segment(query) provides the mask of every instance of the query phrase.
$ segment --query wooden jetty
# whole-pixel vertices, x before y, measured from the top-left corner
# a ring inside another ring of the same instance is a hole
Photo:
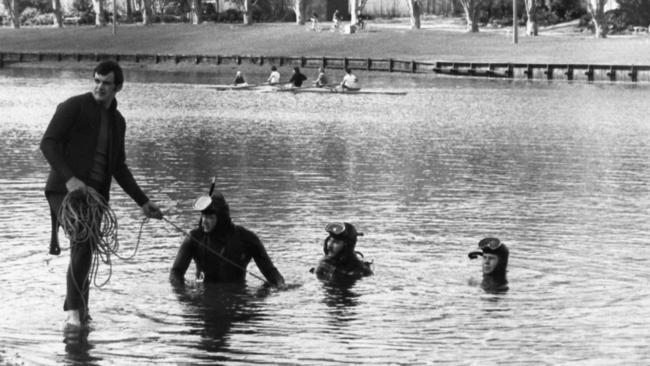
[[[589,82],[597,81],[624,82],[650,82],[650,65],[634,65],[574,64],[513,63],[457,62],[444,61],[424,62],[410,60],[359,58],[335,57],[271,56],[233,55],[229,56],[217,55],[151,54],[74,53],[50,52],[0,52],[0,68],[13,63],[36,62],[95,62],[106,59],[111,59],[121,62],[160,64],[166,63],[181,64],[232,65],[256,65],[299,66],[305,68],[317,68],[322,66],[332,69],[350,68],[357,70],[409,73],[433,73],[454,76],[534,80],[583,80]]]

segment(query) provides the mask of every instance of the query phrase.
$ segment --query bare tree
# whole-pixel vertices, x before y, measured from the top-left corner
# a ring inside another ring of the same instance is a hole
[[[303,0],[294,0],[294,4],[293,8],[296,16],[296,23],[299,25],[304,25],[305,23],[305,18],[304,14],[305,6],[305,1]]]
[[[592,18],[595,28],[595,33],[597,38],[606,38],[608,31],[604,8],[608,0],[586,0],[588,10],[592,16]]]
[[[143,0],[142,5],[142,24],[144,25],[148,25],[152,24],[153,21],[152,0]]]
[[[95,26],[104,26],[105,24],[104,18],[103,15],[104,4],[104,0],[93,0],[93,7],[95,14]]]
[[[351,17],[351,25],[355,25],[358,24],[359,7],[358,0],[348,0],[349,4],[350,11]]]
[[[12,26],[12,28],[16,29],[20,28],[20,21],[18,16],[16,13],[16,11],[18,7],[18,1],[16,0],[3,0],[3,4],[6,11],[9,17],[10,22]]]
[[[421,9],[420,0],[408,0],[407,3],[409,8],[411,29],[420,29],[421,27]]]
[[[133,21],[133,11],[132,0],[125,0],[125,5],[126,9],[125,20],[127,23],[132,23]]]
[[[62,28],[63,26],[63,18],[62,14],[61,1],[59,0],[52,0],[52,4],[54,16],[54,27],[58,28]]]
[[[251,0],[243,0],[243,24],[246,25],[251,25],[252,23],[252,9]]]
[[[479,32],[478,19],[479,12],[482,0],[459,0],[464,10],[466,18],[468,30],[470,32]]]
[[[525,5],[527,16],[526,31],[527,35],[532,36],[537,36],[539,29],[537,21],[537,0],[525,0]]]
[[[201,1],[199,0],[191,0],[190,3],[190,19],[192,24],[200,24],[201,20],[202,11],[201,6]]]

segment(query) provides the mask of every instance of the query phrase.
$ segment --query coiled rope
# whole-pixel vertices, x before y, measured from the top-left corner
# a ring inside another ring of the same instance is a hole
[[[148,221],[148,217],[144,219],[141,224],[137,242],[133,254],[126,256],[119,256],[118,224],[116,215],[104,198],[93,188],[87,187],[87,194],[71,193],[66,194],[61,204],[58,217],[59,223],[73,245],[90,245],[93,257],[91,266],[88,276],[96,287],[101,287],[108,283],[112,274],[112,266],[111,255],[123,260],[132,259],[137,253],[144,224]],[[105,281],[100,284],[97,282],[99,263],[107,264],[109,273]],[[80,286],[76,284],[81,294]],[[71,259],[70,267],[73,261]]]

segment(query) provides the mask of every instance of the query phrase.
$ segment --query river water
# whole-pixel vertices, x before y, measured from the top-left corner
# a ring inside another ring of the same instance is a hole
[[[366,84],[408,91],[408,96],[365,95],[361,96],[213,91],[195,84],[212,82],[206,75],[128,73],[124,90],[117,95],[127,122],[127,161],[144,190],[161,205],[170,220],[189,230],[198,220],[190,208],[193,198],[206,192],[213,177],[229,202],[234,221],[256,232],[289,285],[283,290],[267,289],[250,274],[246,288],[205,287],[188,273],[189,288],[175,292],[166,277],[183,235],[164,222],[145,223],[137,255],[130,261],[114,259],[109,283],[91,290],[90,301],[93,328],[85,339],[64,342],[62,327],[68,245],[61,233],[63,252],[59,257],[48,256],[49,215],[42,191],[48,167],[37,145],[58,102],[90,88],[87,72],[6,69],[0,72],[0,181],[0,294],[0,363],[125,365],[144,364],[280,364],[335,365],[344,364],[557,365],[647,365],[650,361],[650,122],[650,87],[642,85],[489,81],[436,78],[372,77]],[[374,265],[375,275],[343,288],[320,283],[309,271],[321,255],[325,223],[349,220],[365,233],[356,246]],[[511,248],[508,293],[487,294],[471,280],[480,280],[480,261],[470,261],[466,254],[485,236],[497,236]],[[142,217],[138,207],[114,184],[111,205],[118,215],[121,250],[126,256],[135,249]],[[108,277],[108,267],[100,267],[100,281]],[[260,274],[253,263],[248,270]]]

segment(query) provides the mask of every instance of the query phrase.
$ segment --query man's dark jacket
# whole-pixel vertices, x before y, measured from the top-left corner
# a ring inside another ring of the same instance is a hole
[[[66,194],[67,190],[65,184],[73,175],[88,185],[90,175],[94,162],[101,121],[100,112],[101,105],[95,100],[91,92],[75,96],[59,104],[53,117],[42,139],[40,147],[51,168],[45,189],[46,195],[55,194]],[[109,196],[111,177],[113,177],[129,196],[140,206],[147,202],[148,198],[138,186],[125,161],[125,120],[117,109],[117,103],[115,99],[109,109],[110,128],[107,159],[107,181],[100,193],[108,200]]]

